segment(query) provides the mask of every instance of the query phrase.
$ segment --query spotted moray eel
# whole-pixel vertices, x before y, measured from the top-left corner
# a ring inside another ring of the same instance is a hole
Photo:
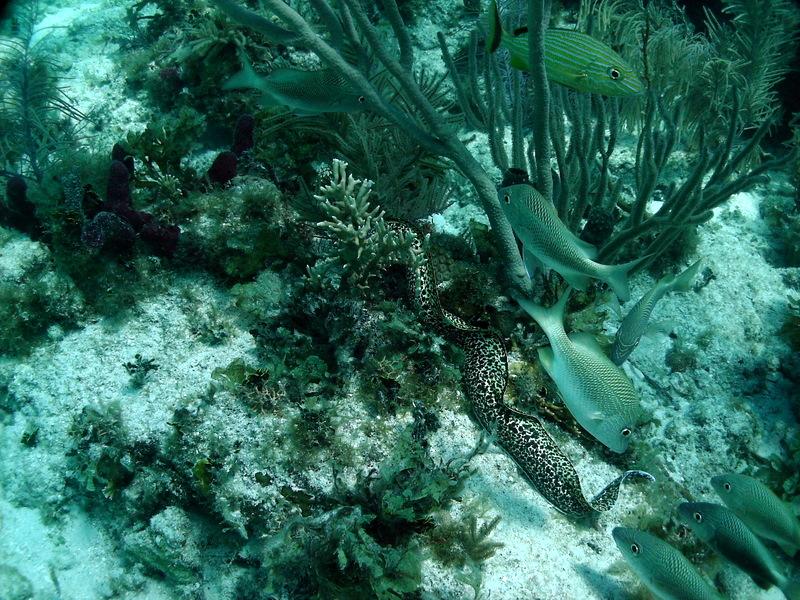
[[[539,418],[516,410],[506,404],[503,399],[508,377],[507,353],[502,340],[496,330],[473,327],[441,307],[437,289],[436,274],[422,248],[421,235],[407,223],[391,222],[390,226],[395,232],[414,235],[413,249],[426,258],[415,268],[408,271],[408,293],[414,308],[423,322],[447,339],[461,347],[465,354],[462,376],[463,387],[475,417],[482,427],[492,434],[496,443],[513,459],[525,477],[542,496],[558,510],[572,518],[582,518],[610,509],[616,503],[620,486],[627,480],[641,479],[653,481],[653,477],[646,472],[634,470],[626,472],[612,481],[590,501],[584,497],[578,474],[571,462],[548,433]]]

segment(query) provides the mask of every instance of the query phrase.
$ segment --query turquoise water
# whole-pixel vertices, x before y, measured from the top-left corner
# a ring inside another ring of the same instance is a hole
[[[796,70],[800,7],[789,1],[751,0],[699,7],[661,3],[531,3],[531,22],[548,21],[541,47],[527,30],[527,3],[448,0],[367,2],[191,0],[23,2],[7,6],[0,27],[0,570],[0,599],[201,598],[607,599],[717,597],[737,599],[795,598],[799,561],[800,415],[800,213]],[[677,512],[682,502],[726,503],[759,538],[726,549],[703,540]],[[636,561],[617,527],[649,532],[688,560],[687,572],[668,568],[666,559]],[[714,487],[713,476],[746,474],[761,493],[743,493],[741,506]],[[774,563],[766,582],[734,564],[757,545]],[[700,581],[704,591],[690,597],[688,580]]]

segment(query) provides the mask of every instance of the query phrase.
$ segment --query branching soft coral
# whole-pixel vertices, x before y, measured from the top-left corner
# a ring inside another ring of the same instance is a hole
[[[75,136],[75,126],[86,117],[76,108],[55,75],[61,68],[37,48],[35,25],[41,17],[37,0],[30,0],[23,3],[18,18],[18,33],[16,37],[0,39],[0,70],[3,74],[0,85],[0,174],[13,172],[21,174],[41,182],[46,172],[70,149]]]

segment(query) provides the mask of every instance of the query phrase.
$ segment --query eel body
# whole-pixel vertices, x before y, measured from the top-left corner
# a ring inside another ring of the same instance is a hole
[[[441,307],[435,272],[428,257],[417,267],[408,271],[409,296],[416,312],[425,323],[447,339],[458,345],[466,355],[462,371],[462,384],[475,418],[481,426],[493,435],[496,442],[515,463],[528,481],[548,502],[565,515],[575,518],[586,517],[612,508],[618,497],[620,487],[625,481],[637,479],[653,481],[653,477],[646,472],[635,470],[626,471],[607,485],[591,500],[587,500],[583,493],[578,473],[571,462],[548,433],[538,417],[521,412],[507,405],[503,400],[508,378],[507,352],[500,336],[495,330],[474,327]],[[424,256],[420,234],[407,223],[391,222],[390,227],[398,233],[414,234],[414,250]]]

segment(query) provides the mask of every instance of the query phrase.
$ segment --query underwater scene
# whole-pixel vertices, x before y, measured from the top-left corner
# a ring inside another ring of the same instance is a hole
[[[800,600],[800,1],[778,0],[16,0],[2,5],[0,44],[0,600],[473,600]]]

